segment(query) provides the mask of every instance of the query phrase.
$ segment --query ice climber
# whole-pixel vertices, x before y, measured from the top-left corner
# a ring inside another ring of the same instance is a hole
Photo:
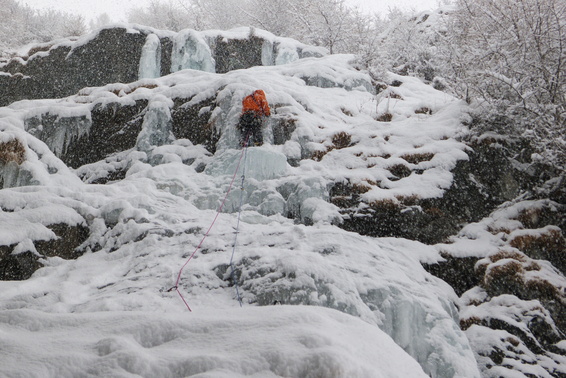
[[[262,129],[264,118],[270,116],[270,108],[263,90],[257,89],[250,95],[245,97],[242,102],[242,113],[238,124],[238,128],[241,134],[240,137],[242,147],[246,145],[246,139],[248,146],[259,146],[263,144],[263,138]]]

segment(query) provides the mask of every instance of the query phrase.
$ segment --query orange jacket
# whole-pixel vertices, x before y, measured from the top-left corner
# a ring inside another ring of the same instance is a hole
[[[270,116],[270,108],[268,103],[266,99],[264,91],[258,89],[251,95],[245,97],[242,102],[242,113],[246,112],[251,111],[255,112],[258,117],[264,115],[266,116]]]

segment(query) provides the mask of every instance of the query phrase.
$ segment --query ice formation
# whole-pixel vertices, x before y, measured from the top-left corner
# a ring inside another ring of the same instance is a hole
[[[50,100],[21,102],[0,112],[0,134],[13,131],[29,146],[29,158],[24,165],[41,184],[33,192],[33,207],[29,187],[2,189],[0,207],[11,212],[0,212],[0,220],[5,222],[17,216],[31,223],[38,213],[44,226],[60,220],[45,209],[54,201],[73,222],[84,221],[91,233],[81,247],[86,253],[77,260],[44,259],[45,266],[25,282],[0,282],[0,316],[17,325],[3,328],[11,352],[21,346],[19,339],[32,318],[37,319],[35,354],[51,357],[72,374],[77,366],[53,347],[51,328],[61,332],[59,342],[67,344],[66,334],[75,335],[80,324],[89,330],[83,338],[73,338],[72,354],[93,374],[161,375],[160,362],[168,354],[166,371],[224,376],[252,374],[300,375],[302,365],[323,376],[401,377],[429,375],[436,378],[480,376],[466,336],[457,328],[454,291],[422,269],[418,258],[433,248],[408,240],[367,238],[335,227],[342,214],[329,198],[330,186],[336,182],[381,183],[364,194],[368,201],[395,200],[399,196],[437,197],[451,181],[450,170],[466,148],[453,137],[460,132],[461,103],[423,84],[405,78],[402,97],[391,106],[399,122],[394,125],[375,121],[376,114],[386,107],[372,95],[370,77],[349,65],[354,56],[342,55],[298,60],[297,49],[279,45],[274,65],[216,75],[210,48],[199,33],[187,31],[177,34],[173,54],[173,71],[192,69],[155,79],[155,87],[116,95],[116,85],[89,89],[88,96],[76,96],[63,101]],[[48,148],[64,153],[66,144],[88,130],[88,115],[94,102],[128,104],[138,100],[148,101],[136,147],[71,172]],[[173,98],[185,98],[189,107],[213,97],[216,105],[209,122],[220,135],[214,155],[186,140],[172,140]],[[264,88],[273,107],[273,116],[266,130],[266,145],[242,151],[238,146],[237,122],[242,97],[252,88]],[[220,218],[183,276],[180,287],[197,313],[193,321],[171,287],[178,270],[210,225],[235,173],[237,178]],[[419,164],[424,173],[393,180],[386,164],[422,148],[435,157]],[[244,196],[235,265],[245,307],[239,309],[227,269],[242,189]],[[51,135],[32,121],[39,103],[64,126]],[[124,170],[124,178],[101,185],[84,184],[75,175],[95,180],[116,167]],[[234,335],[250,341],[245,352],[227,348],[222,355],[211,351]],[[0,355],[1,366],[23,369],[22,354],[12,352]],[[423,102],[423,92],[437,114],[414,121],[414,112]],[[37,235],[19,234],[8,241],[25,247],[31,239],[48,231],[39,227]],[[274,127],[288,127],[286,138],[279,144],[272,143]],[[147,63],[155,57],[157,37],[147,38]],[[251,337],[271,329],[273,340]],[[242,153],[246,154],[240,173],[235,170]],[[325,77],[331,82],[309,82],[308,78]],[[355,357],[340,352],[355,347]],[[29,372],[43,371],[41,366],[31,365]],[[302,356],[304,347],[312,352],[306,360]],[[242,352],[249,364],[239,364]],[[391,347],[389,336],[402,348]],[[333,309],[304,308],[303,304]],[[281,331],[272,331],[275,319]],[[244,185],[239,184],[245,167]],[[340,144],[340,134],[349,142]],[[287,328],[298,327],[289,336]],[[270,306],[276,303],[295,306]]]
[[[299,59],[299,54],[294,46],[290,46],[286,44],[279,44],[276,46],[276,50],[275,65],[282,65],[290,63],[295,61]]]
[[[174,40],[173,46],[171,71],[176,72],[185,69],[191,69],[209,72],[215,72],[215,62],[212,56],[211,50],[206,41],[200,34],[193,30],[186,30],[179,33]]]
[[[170,109],[170,100],[162,96],[158,96],[152,100],[148,106],[146,114],[145,114],[141,132],[139,134],[136,143],[137,149],[148,154],[156,147],[166,144],[170,144],[174,139],[171,129],[172,125]]]
[[[265,66],[271,66],[275,64],[275,61],[273,49],[274,47],[272,42],[268,40],[263,41],[262,50],[262,64]]]
[[[143,47],[139,65],[139,72],[138,77],[139,79],[148,78],[157,78],[161,76],[161,44],[158,36],[154,34],[149,34],[146,39],[146,43]]]
[[[227,150],[220,153],[215,156],[205,170],[205,173],[213,176],[232,175],[236,170],[241,160],[241,165],[237,173],[245,174],[246,178],[252,179],[260,181],[267,180],[271,180],[283,176],[286,172],[288,166],[286,156],[278,151],[272,150],[266,145],[265,147],[251,147],[244,151],[245,155],[242,157],[242,150]]]
[[[50,108],[39,106],[34,112],[30,112],[24,121],[25,125],[25,130],[32,135],[45,142],[54,153],[59,156],[66,152],[69,144],[77,140],[88,133],[92,124],[90,112],[83,108],[77,107],[63,107],[55,108],[50,114]]]

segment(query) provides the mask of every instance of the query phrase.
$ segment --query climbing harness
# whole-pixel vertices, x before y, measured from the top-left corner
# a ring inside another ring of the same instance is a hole
[[[201,247],[213,227],[221,212],[232,189],[237,174],[243,158],[244,158],[244,164],[242,176],[240,200],[238,212],[237,224],[235,234],[230,262],[231,270],[231,278],[235,285],[237,298],[241,308],[242,304],[242,300],[239,291],[238,285],[235,279],[233,261],[236,247],[237,237],[239,231],[239,227],[241,215],[241,210],[243,199],[243,195],[245,175],[245,165],[246,161],[248,144],[250,133],[248,133],[245,140],[239,160],[227,191],[223,200],[220,205],[212,222],[198,245],[179,270],[176,281],[174,286],[167,290],[169,292],[175,290],[178,294],[189,311],[193,312],[187,301],[184,297],[179,289],[179,285],[182,273],[184,269],[193,258]]]

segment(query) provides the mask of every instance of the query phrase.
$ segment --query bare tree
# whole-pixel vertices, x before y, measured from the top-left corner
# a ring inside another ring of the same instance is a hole
[[[136,7],[131,9],[127,15],[129,23],[130,22],[167,30],[178,31],[187,28],[195,28],[197,24],[195,23],[196,17],[194,6],[185,4],[176,0],[158,1],[160,0],[153,0],[145,7]]]
[[[128,18],[130,22],[140,23],[159,28],[178,30],[177,25],[201,30],[206,29],[226,29],[242,26],[251,26],[270,31],[279,36],[290,37],[306,43],[327,47],[331,52],[357,52],[361,45],[360,41],[368,35],[368,24],[360,12],[348,6],[344,0],[167,0],[153,0],[147,8],[137,8],[130,13]],[[171,26],[170,22],[179,16],[184,20]],[[184,12],[179,12],[179,7]]]
[[[0,55],[6,55],[8,50],[17,48],[24,45],[35,42],[46,42],[56,38],[71,36],[77,36],[85,33],[86,29],[83,17],[71,15],[63,12],[51,10],[45,11],[37,11],[25,5],[21,5],[14,0],[0,0]]]
[[[458,0],[459,10],[456,14],[453,45],[455,67],[453,80],[467,83],[472,96],[489,112],[507,119],[506,125],[515,132],[527,134],[541,145],[552,158],[564,162],[566,146],[566,2],[561,0]]]

